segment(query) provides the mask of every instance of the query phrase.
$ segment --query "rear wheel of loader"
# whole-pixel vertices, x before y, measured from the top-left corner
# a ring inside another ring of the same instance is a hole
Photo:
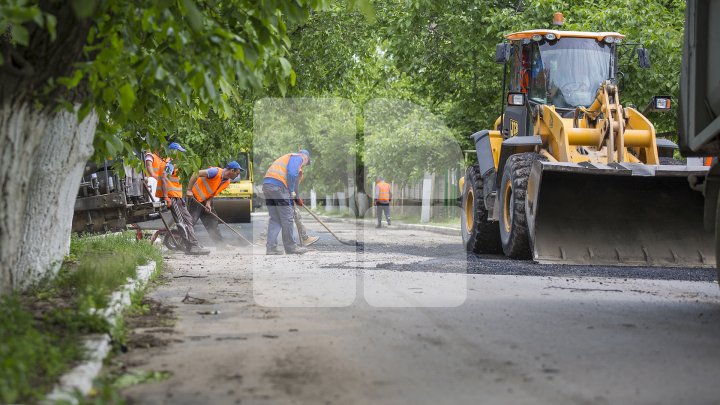
[[[504,167],[498,198],[500,198],[500,237],[504,253],[509,257],[517,259],[528,259],[532,258],[526,212],[526,204],[527,184],[532,164],[535,160],[543,160],[541,155],[534,153],[519,153],[509,157]]]
[[[461,205],[461,232],[464,244],[467,251],[477,253],[499,253],[501,249],[499,234],[498,222],[494,222],[488,221],[488,214],[483,201],[483,190],[482,180],[478,166],[475,165],[468,168],[466,176]]]

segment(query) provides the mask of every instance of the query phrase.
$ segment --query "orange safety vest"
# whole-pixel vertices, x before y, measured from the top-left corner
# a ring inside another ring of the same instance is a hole
[[[379,202],[383,202],[388,203],[391,199],[391,185],[385,181],[377,183],[377,187],[378,191],[375,199]]]
[[[267,171],[264,177],[267,178],[272,178],[280,181],[284,184],[286,188],[289,188],[287,182],[287,168],[289,161],[292,156],[300,156],[301,154],[294,153],[290,153],[283,156],[274,161],[270,166]],[[298,176],[302,180],[302,168],[301,166]]]
[[[160,180],[165,163],[159,156],[151,152],[147,153],[152,156],[153,159],[151,165],[152,172],[147,174],[150,176],[158,180]]]
[[[178,173],[177,166],[175,166],[172,173],[167,176],[167,191],[168,197],[177,198],[182,198],[182,185],[179,178]],[[161,160],[162,164],[159,171],[160,175],[158,178],[159,181],[162,175],[165,170],[167,163],[171,161],[171,158],[166,161]],[[163,197],[162,191],[159,186],[156,192],[156,197]],[[155,160],[153,162],[153,167],[154,169]]]
[[[214,197],[227,188],[230,183],[230,179],[223,179],[222,174],[225,169],[217,168],[218,172],[216,176],[212,178],[202,177],[198,176],[196,181],[192,188],[192,192],[197,201],[204,203],[209,199]],[[208,170],[213,168],[211,166]]]

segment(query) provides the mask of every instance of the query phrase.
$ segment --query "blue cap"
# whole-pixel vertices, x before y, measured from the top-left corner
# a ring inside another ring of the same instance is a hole
[[[307,163],[309,166],[311,162],[310,158],[310,154],[309,151],[303,149],[298,152],[301,154],[303,154],[307,156]]]
[[[171,142],[173,143],[170,143],[168,148],[172,150],[177,150],[181,152],[186,152],[186,148],[185,150],[180,144],[176,142]]]
[[[239,164],[239,163],[235,161],[230,161],[226,166],[227,169],[233,169],[238,170],[245,171]]]

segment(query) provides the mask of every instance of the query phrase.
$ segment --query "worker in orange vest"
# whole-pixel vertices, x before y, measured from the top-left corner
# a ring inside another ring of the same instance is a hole
[[[157,194],[161,177],[161,167],[165,162],[160,156],[159,150],[144,152],[144,156],[143,158],[146,171],[146,183],[150,190],[151,194],[157,202],[158,199]]]
[[[385,182],[382,176],[377,176],[376,180],[374,204],[376,207],[376,211],[377,223],[376,228],[381,228],[382,214],[384,213],[388,226],[392,225],[391,224],[390,205],[392,201],[392,195],[391,186],[389,183]]]
[[[160,171],[161,175],[158,189],[156,195],[164,200],[166,205],[172,214],[185,244],[185,253],[192,255],[202,255],[209,254],[209,250],[201,247],[194,231],[192,218],[183,199],[182,188],[176,163],[178,154],[186,151],[182,146],[175,142],[169,145],[168,149],[170,156],[164,159],[160,167]]]
[[[190,213],[194,224],[200,219],[208,232],[211,239],[215,242],[218,247],[222,247],[226,245],[225,241],[218,228],[218,219],[213,215],[211,215],[213,198],[222,192],[230,183],[234,179],[239,176],[241,172],[245,170],[235,161],[230,161],[225,168],[213,167],[200,171],[192,176],[188,184],[186,194]]]
[[[269,218],[266,247],[268,255],[280,255],[284,252],[277,247],[277,237],[281,233],[285,253],[292,254],[303,254],[307,252],[307,248],[300,246],[294,237],[294,205],[299,199],[297,192],[298,186],[302,179],[303,166],[310,164],[310,153],[306,150],[301,150],[297,153],[287,154],[275,160],[268,169],[263,179],[263,191],[269,214]]]

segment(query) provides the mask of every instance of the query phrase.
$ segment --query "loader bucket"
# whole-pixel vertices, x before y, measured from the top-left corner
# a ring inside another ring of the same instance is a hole
[[[684,267],[713,267],[715,263],[714,234],[703,227],[703,194],[691,189],[688,180],[689,175],[706,176],[707,170],[700,167],[670,166],[658,166],[626,163],[609,165],[594,164],[554,163],[535,161],[530,174],[526,209],[534,260],[543,263],[598,265],[663,266]]]

